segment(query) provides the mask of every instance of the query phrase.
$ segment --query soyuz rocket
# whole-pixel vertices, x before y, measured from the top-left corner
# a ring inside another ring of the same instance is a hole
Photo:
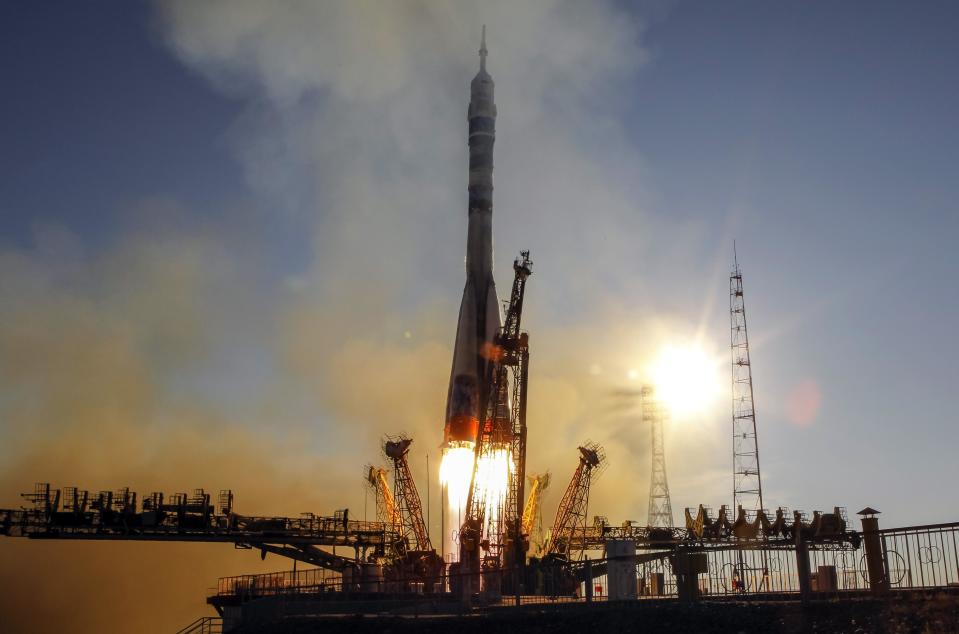
[[[444,447],[476,441],[481,409],[488,400],[487,369],[492,342],[500,327],[499,306],[493,277],[492,230],[493,156],[496,110],[494,99],[494,83],[486,68],[485,25],[480,50],[480,69],[471,83],[468,117],[469,173],[468,188],[468,232],[466,262],[466,282],[459,313],[447,402]]]

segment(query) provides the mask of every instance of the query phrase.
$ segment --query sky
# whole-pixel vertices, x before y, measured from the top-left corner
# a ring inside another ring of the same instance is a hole
[[[646,519],[649,440],[624,392],[639,388],[663,347],[694,345],[710,356],[719,389],[706,408],[667,424],[666,457],[674,509],[731,502],[728,280],[734,241],[743,272],[766,506],[807,509],[878,507],[884,527],[955,520],[957,417],[951,389],[959,382],[957,212],[959,150],[957,10],[953,3],[567,2],[120,2],[88,2],[4,3],[0,9],[0,367],[0,507],[12,507],[36,480],[96,490],[130,486],[141,491],[233,488],[239,512],[292,514],[372,507],[361,482],[363,465],[378,461],[381,436],[403,430],[414,437],[414,474],[426,489],[426,454],[436,471],[466,241],[466,105],[483,23],[498,106],[493,227],[501,294],[511,283],[511,258],[528,247],[535,262],[523,318],[531,338],[529,469],[555,475],[543,511],[548,523],[576,461],[575,446],[588,438],[606,446],[610,466],[592,490],[590,512],[618,521]],[[284,561],[205,545],[37,544],[7,540],[0,549],[0,608],[22,632],[37,624],[93,632],[117,614],[93,606],[78,616],[64,597],[115,607],[142,630],[179,628],[205,612],[204,593],[220,576],[286,568]],[[28,609],[39,601],[50,607],[39,618]],[[163,604],[161,617],[138,608]]]

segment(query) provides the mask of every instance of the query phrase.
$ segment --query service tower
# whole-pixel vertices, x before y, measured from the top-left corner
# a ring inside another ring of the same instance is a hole
[[[473,465],[473,451],[482,408],[486,407],[489,391],[487,383],[487,365],[492,342],[500,327],[499,306],[493,277],[492,228],[493,156],[496,110],[494,99],[494,83],[486,68],[487,54],[484,25],[479,53],[481,67],[471,83],[468,119],[469,170],[468,177],[468,231],[466,261],[466,282],[459,312],[446,410],[441,478],[446,491],[446,514],[444,520],[444,549],[447,554],[456,552],[454,545],[455,531],[461,526]]]

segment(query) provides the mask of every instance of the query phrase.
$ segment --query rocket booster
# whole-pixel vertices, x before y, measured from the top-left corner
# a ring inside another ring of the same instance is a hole
[[[480,54],[480,70],[472,80],[468,113],[469,179],[468,233],[466,263],[467,278],[459,314],[447,404],[444,445],[454,442],[472,442],[476,439],[481,409],[488,400],[487,369],[492,342],[500,326],[498,300],[492,274],[492,185],[496,108],[494,101],[494,82],[486,70],[485,26],[484,25]]]

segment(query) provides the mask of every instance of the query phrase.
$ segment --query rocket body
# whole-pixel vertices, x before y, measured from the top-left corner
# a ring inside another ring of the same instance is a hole
[[[447,403],[444,445],[475,441],[481,412],[488,399],[487,369],[492,342],[500,327],[499,306],[493,276],[492,231],[493,153],[496,111],[493,80],[485,68],[485,34],[481,53],[481,67],[471,84],[471,97],[468,110],[469,180],[468,228],[466,266],[466,281],[459,314]]]

